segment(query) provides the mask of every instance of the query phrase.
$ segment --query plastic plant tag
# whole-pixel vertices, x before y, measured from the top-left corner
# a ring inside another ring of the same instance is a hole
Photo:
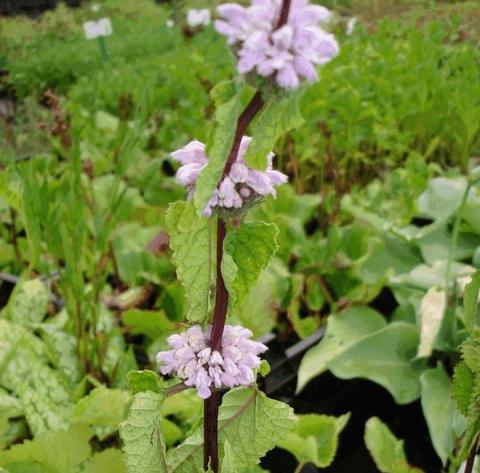
[[[98,20],[98,24],[101,30],[101,35],[104,36],[108,36],[112,35],[113,31],[112,24],[110,18],[105,17]]]
[[[211,20],[210,10],[206,9],[190,9],[187,13],[187,22],[188,26],[192,27],[192,28],[200,26],[206,26],[210,24]]]
[[[102,18],[97,21],[88,21],[83,24],[86,39],[90,40],[95,39],[102,36],[107,36],[111,35],[113,31],[111,21],[109,18]]]
[[[101,32],[97,21],[88,21],[83,24],[83,27],[86,39],[89,40],[95,39],[101,35]]]

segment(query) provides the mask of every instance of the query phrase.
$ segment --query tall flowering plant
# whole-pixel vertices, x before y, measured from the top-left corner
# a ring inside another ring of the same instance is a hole
[[[339,52],[334,36],[321,29],[330,16],[329,10],[304,0],[252,0],[248,8],[229,2],[218,7],[220,18],[215,23],[216,30],[226,37],[237,57],[238,78],[215,86],[211,94],[216,106],[215,125],[210,142],[206,144],[194,140],[171,155],[180,165],[176,177],[179,184],[187,189],[187,200],[170,205],[166,220],[178,276],[184,286],[188,305],[187,319],[192,325],[184,332],[168,337],[169,349],[158,353],[159,370],[164,375],[176,377],[180,383],[154,397],[145,393],[136,396],[128,421],[120,428],[130,471],[140,471],[139,462],[147,465],[147,471],[182,472],[217,471],[241,471],[253,465],[294,427],[296,419],[290,406],[266,397],[255,385],[256,375],[263,368],[260,357],[268,348],[252,338],[252,333],[244,327],[227,324],[227,315],[233,313],[244,300],[277,249],[275,224],[244,219],[248,211],[268,196],[275,196],[277,187],[287,182],[287,176],[274,169],[273,147],[279,136],[303,122],[298,106],[302,83],[318,81],[317,66],[324,64]],[[160,428],[144,432],[158,439],[158,452],[147,448],[142,452],[137,448],[139,419],[151,410],[153,417],[157,416],[161,398],[189,388],[195,389],[204,402],[204,426],[167,455]]]

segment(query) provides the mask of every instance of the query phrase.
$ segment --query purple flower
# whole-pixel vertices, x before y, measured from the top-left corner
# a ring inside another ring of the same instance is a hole
[[[269,153],[267,157],[267,167],[265,171],[252,170],[247,167],[243,159],[251,141],[251,137],[243,136],[237,158],[228,173],[214,192],[208,204],[204,210],[205,215],[210,216],[215,208],[236,209],[242,208],[247,201],[251,201],[259,197],[264,197],[268,195],[276,195],[275,187],[287,182],[288,177],[281,172],[273,170],[273,153]],[[198,141],[192,141],[183,148],[172,153],[172,158],[178,161],[183,165],[177,171],[176,179],[178,183],[187,188],[189,198],[193,197],[196,181],[200,173],[208,163],[208,159],[205,153],[205,145]]]
[[[302,78],[311,83],[319,80],[315,66],[324,64],[338,54],[339,48],[334,36],[322,29],[320,25],[330,19],[331,13],[322,6],[309,4],[308,0],[292,0],[287,23],[280,28],[276,29],[283,0],[251,0],[251,6],[245,7],[232,3],[220,5],[217,10],[224,19],[215,21],[215,27],[219,33],[227,37],[229,44],[235,47],[239,58],[237,68],[240,73],[247,73],[254,70],[260,75],[265,77],[273,75],[278,85],[285,89],[295,89],[299,87]]]
[[[267,350],[266,346],[261,343],[251,340],[252,332],[240,326],[225,325],[220,351],[212,351],[208,344],[210,326],[204,332],[199,325],[194,325],[184,333],[173,335],[166,340],[172,349],[157,354],[157,362],[161,364],[160,372],[165,375],[169,374],[175,375],[184,381],[187,386],[195,387],[202,400],[210,397],[212,389],[229,388],[241,385],[248,386],[254,382],[254,370],[260,366],[260,359],[258,355]]]

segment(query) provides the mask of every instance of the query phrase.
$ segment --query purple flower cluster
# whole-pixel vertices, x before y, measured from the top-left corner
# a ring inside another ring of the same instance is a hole
[[[272,168],[273,153],[269,153],[267,157],[267,167],[265,171],[250,170],[245,164],[243,158],[251,141],[250,137],[244,136],[241,141],[239,152],[236,161],[213,194],[204,211],[205,215],[210,216],[214,208],[221,207],[228,209],[241,208],[246,201],[250,201],[261,196],[276,195],[275,186],[286,183],[288,179],[286,175]],[[199,174],[208,163],[208,159],[205,153],[205,145],[198,141],[193,141],[184,147],[172,153],[171,157],[182,164],[176,173],[177,182],[188,189],[189,199],[193,196],[196,181]]]
[[[222,338],[221,351],[212,351],[208,344],[211,327],[204,332],[200,325],[194,325],[184,333],[171,335],[167,340],[172,349],[157,353],[157,361],[163,365],[159,369],[163,375],[171,374],[175,375],[184,381],[185,385],[196,388],[199,396],[203,399],[210,397],[212,388],[230,388],[240,385],[248,386],[254,382],[254,375],[253,370],[259,367],[260,361],[259,354],[267,350],[266,346],[261,343],[250,340],[253,332],[240,326],[226,325]]]
[[[237,67],[240,73],[247,73],[254,70],[262,77],[274,76],[277,83],[283,89],[299,88],[301,77],[312,83],[319,79],[315,66],[325,64],[338,53],[339,48],[334,36],[322,29],[320,25],[328,20],[332,14],[326,8],[318,5],[310,5],[307,0],[292,0],[287,23],[277,30],[277,25],[283,0],[251,0],[251,5],[247,8],[234,3],[226,3],[218,7],[218,12],[225,19],[215,21],[216,30],[227,37],[229,44],[237,48],[239,59]]]

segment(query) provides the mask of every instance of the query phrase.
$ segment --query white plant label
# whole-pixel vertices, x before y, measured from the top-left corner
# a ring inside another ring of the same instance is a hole
[[[101,36],[108,36],[112,34],[113,30],[110,18],[102,18],[97,21],[88,21],[83,24],[84,31],[86,39],[90,40],[95,39]]]
[[[206,26],[210,24],[211,20],[211,15],[209,9],[190,9],[187,13],[187,22],[188,26],[192,27],[192,28],[200,26]]]

